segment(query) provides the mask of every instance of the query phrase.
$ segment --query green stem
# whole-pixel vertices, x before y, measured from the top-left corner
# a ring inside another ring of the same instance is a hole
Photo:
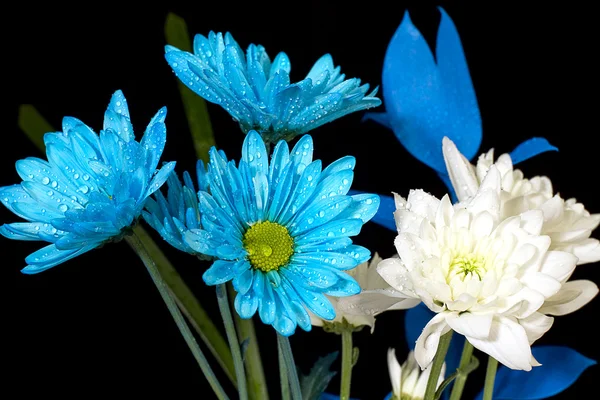
[[[233,316],[240,343],[246,343],[246,347],[244,360],[249,396],[251,400],[269,400],[268,391],[262,363],[261,353],[260,355],[259,345],[252,319],[243,319],[234,311]],[[234,307],[234,300],[236,293],[231,284],[227,284],[231,307]]]
[[[176,303],[161,276],[154,261],[135,232],[133,235],[126,237],[127,241],[136,252],[146,267],[161,296],[181,333],[218,399],[223,400],[228,400],[228,397],[222,388],[192,333]]]
[[[144,247],[154,261],[161,277],[167,285],[171,293],[179,307],[221,367],[235,387],[237,387],[233,359],[228,345],[206,312],[202,307],[192,292],[159,247],[142,226],[138,224],[134,229],[134,233],[142,243]]]
[[[248,396],[245,372],[240,346],[235,328],[231,311],[228,300],[226,284],[221,284],[216,286],[216,292],[220,311],[222,316],[234,363],[238,387],[239,399],[242,400],[247,400]]]
[[[350,329],[344,329],[341,334],[342,340],[342,365],[341,376],[340,399],[343,400],[349,400],[350,396],[351,379],[353,363],[353,355],[352,332]]]
[[[485,379],[484,391],[483,396],[483,400],[492,400],[495,378],[498,364],[497,360],[490,356],[488,360]]]
[[[290,400],[290,386],[289,382],[287,365],[283,356],[283,352],[279,340],[278,341],[278,361],[279,365],[281,390],[282,396],[282,400]]]
[[[473,352],[473,347],[467,339],[465,342],[462,353],[458,370],[458,374],[455,380],[451,393],[450,400],[458,400],[461,398],[463,391],[468,375],[467,373],[464,373],[466,366],[470,364]]]
[[[441,336],[439,342],[437,350],[431,366],[431,372],[427,383],[426,390],[424,397],[424,400],[434,400],[438,381],[441,370],[444,363],[445,357],[449,347],[452,336],[453,331],[451,330],[445,334]]]
[[[279,350],[282,355],[283,359],[283,363],[287,368],[288,377],[291,390],[291,396],[292,400],[302,400],[302,396],[297,372],[291,348],[288,337],[277,334],[278,342],[279,346]]]

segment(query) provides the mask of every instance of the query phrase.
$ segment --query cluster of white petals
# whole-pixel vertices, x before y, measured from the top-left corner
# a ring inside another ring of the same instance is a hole
[[[526,180],[520,171],[514,170],[509,155],[502,155],[495,164],[491,152],[480,157],[477,166],[471,165],[448,139],[444,139],[444,154],[448,171],[459,201],[453,205],[448,196],[439,199],[421,190],[411,190],[407,199],[395,194],[396,208],[394,215],[398,231],[395,243],[398,256],[378,263],[377,271],[391,287],[386,293],[392,293],[394,299],[404,298],[395,308],[408,308],[421,301],[436,314],[425,327],[415,346],[415,359],[422,368],[429,366],[435,355],[441,335],[451,330],[463,335],[475,347],[488,354],[511,369],[528,370],[538,365],[531,352],[531,345],[551,327],[554,315],[563,315],[574,311],[586,304],[599,292],[594,282],[583,280],[568,281],[577,264],[596,261],[600,258],[599,242],[589,236],[600,220],[599,215],[591,215],[573,199],[565,201],[553,194],[551,182],[545,176]],[[347,308],[347,312],[361,313],[367,310],[374,314],[385,311],[386,303],[380,299],[365,306],[360,304]]]
[[[431,366],[422,371],[416,361],[413,350],[410,352],[405,362],[400,366],[395,354],[395,350],[390,348],[388,351],[388,369],[392,386],[392,399],[397,400],[402,400],[406,399],[415,400],[422,400],[425,395],[427,383],[431,372]],[[444,362],[436,387],[439,387],[444,379],[446,366]]]

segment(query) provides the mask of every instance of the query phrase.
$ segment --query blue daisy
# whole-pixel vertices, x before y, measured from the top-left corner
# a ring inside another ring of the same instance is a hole
[[[215,33],[211,31],[207,37],[197,34],[194,39],[194,54],[166,45],[166,59],[180,80],[193,91],[206,100],[222,106],[240,125],[243,132],[258,131],[268,143],[275,143],[282,139],[288,140],[350,113],[378,106],[382,101],[376,97],[377,88],[369,93],[369,84],[361,85],[360,78],[345,79],[345,75],[340,73],[340,67],[335,67],[331,55],[326,54],[317,61],[304,80],[290,84],[290,60],[284,52],[279,53],[272,63],[263,46],[251,44],[245,54],[230,34]]]
[[[307,309],[325,320],[332,320],[335,316],[334,308],[325,296],[347,296],[359,293],[361,288],[345,271],[369,259],[370,253],[367,249],[353,244],[349,237],[357,235],[363,226],[377,211],[379,200],[378,195],[366,194],[347,196],[353,178],[354,158],[349,156],[338,160],[322,170],[321,160],[312,160],[313,150],[312,137],[304,135],[290,153],[286,141],[278,141],[269,164],[265,143],[256,131],[250,131],[244,141],[241,160],[237,166],[212,148],[208,170],[210,193],[200,190],[199,198],[202,229],[193,229],[185,233],[185,240],[195,251],[218,258],[203,275],[204,282],[212,286],[232,280],[237,293],[234,304],[236,310],[242,318],[250,318],[258,311],[262,322],[273,325],[280,334],[287,336],[293,334],[297,325],[307,331],[312,327]]]
[[[175,166],[175,162],[167,163],[157,172],[157,166],[166,142],[166,108],[161,108],[149,124],[140,143],[135,140],[126,100],[120,90],[113,95],[105,114],[103,130],[98,134],[78,119],[67,117],[63,119],[62,132],[47,133],[44,137],[48,161],[32,157],[17,161],[16,169],[23,181],[19,184],[0,188],[0,200],[8,209],[27,221],[7,224],[0,226],[0,234],[10,239],[33,241],[41,240],[52,243],[29,255],[26,259],[28,265],[21,271],[28,274],[38,273],[91,250],[107,242],[120,239],[136,222],[141,213],[147,198],[163,184]]]
[[[147,223],[153,228],[171,245],[181,251],[202,257],[203,255],[197,252],[185,242],[183,235],[188,230],[201,228],[200,212],[194,183],[189,173],[185,171],[183,175],[183,184],[173,171],[167,181],[168,190],[166,199],[160,190],[147,200],[143,216]],[[202,160],[198,160],[196,166],[197,184],[200,191],[208,191],[208,183],[205,166]]]

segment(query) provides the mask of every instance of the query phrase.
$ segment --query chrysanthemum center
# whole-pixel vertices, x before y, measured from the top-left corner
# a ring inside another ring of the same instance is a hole
[[[483,258],[479,256],[473,255],[469,255],[467,256],[458,256],[453,259],[450,265],[449,272],[458,275],[462,275],[464,279],[466,276],[470,274],[473,276],[477,276],[480,281],[485,271],[485,262]]]
[[[251,264],[255,269],[259,269],[265,272],[278,269],[287,264],[294,250],[294,241],[285,227],[276,223],[265,221],[252,225],[245,233],[243,239],[243,245],[247,252]]]

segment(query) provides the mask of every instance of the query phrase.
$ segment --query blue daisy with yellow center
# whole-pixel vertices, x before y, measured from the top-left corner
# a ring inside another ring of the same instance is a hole
[[[231,281],[236,292],[235,309],[242,318],[250,318],[257,312],[264,323],[273,325],[277,332],[285,336],[293,334],[297,325],[308,332],[311,328],[309,310],[323,319],[332,320],[336,312],[326,296],[350,296],[360,292],[360,287],[346,271],[369,259],[370,251],[353,243],[350,237],[358,234],[362,226],[376,213],[380,197],[371,194],[347,195],[352,182],[355,159],[349,156],[339,159],[323,170],[321,160],[313,160],[313,144],[310,135],[304,135],[290,152],[286,141],[277,142],[270,163],[265,144],[257,131],[250,131],[245,138],[240,164],[228,160],[214,148],[211,149],[207,175],[210,191],[199,191],[199,205],[202,228],[188,230],[184,235],[185,242],[197,252],[215,257],[214,263],[203,275],[204,281],[211,286]]]

